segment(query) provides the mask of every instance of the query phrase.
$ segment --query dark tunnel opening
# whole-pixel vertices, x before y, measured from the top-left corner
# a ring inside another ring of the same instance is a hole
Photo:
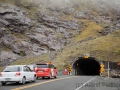
[[[73,65],[74,73],[76,75],[100,75],[100,65],[98,61],[94,58],[93,57],[85,58],[82,57],[80,58],[76,61],[75,62]]]

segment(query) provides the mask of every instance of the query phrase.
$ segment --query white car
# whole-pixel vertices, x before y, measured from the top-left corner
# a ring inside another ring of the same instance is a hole
[[[26,81],[31,81],[35,82],[36,80],[36,73],[30,69],[27,65],[10,65],[12,66],[7,66],[0,74],[0,81],[2,85],[4,85],[8,82],[14,82],[18,83],[25,84]]]

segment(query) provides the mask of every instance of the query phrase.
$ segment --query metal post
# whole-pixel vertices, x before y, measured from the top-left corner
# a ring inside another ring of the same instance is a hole
[[[109,77],[109,61],[108,63],[108,79]]]

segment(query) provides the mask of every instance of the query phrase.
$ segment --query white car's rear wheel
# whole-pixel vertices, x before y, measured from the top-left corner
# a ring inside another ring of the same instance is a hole
[[[34,82],[35,82],[37,77],[35,75],[33,81]]]
[[[22,82],[23,86],[25,84],[26,80],[25,76],[24,78],[23,76]]]

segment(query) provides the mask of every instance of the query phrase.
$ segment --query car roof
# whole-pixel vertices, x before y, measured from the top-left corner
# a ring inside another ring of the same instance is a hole
[[[26,65],[8,65],[11,66],[28,66]]]

